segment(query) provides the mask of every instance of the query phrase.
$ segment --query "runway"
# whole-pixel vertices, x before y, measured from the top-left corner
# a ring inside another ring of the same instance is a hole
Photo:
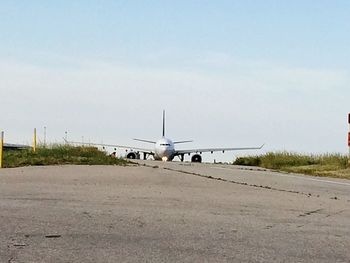
[[[0,170],[0,262],[350,262],[350,182],[345,180],[313,177],[273,172],[265,169],[213,164],[168,163],[148,161],[139,161],[139,165],[130,167],[108,166],[70,166],[30,167]]]

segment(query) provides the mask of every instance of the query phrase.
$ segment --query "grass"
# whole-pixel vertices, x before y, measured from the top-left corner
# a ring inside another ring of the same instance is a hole
[[[9,168],[27,166],[59,165],[71,164],[80,165],[126,165],[128,161],[118,158],[112,157],[94,147],[77,147],[66,145],[55,145],[46,148],[44,147],[39,147],[35,153],[30,149],[14,151],[12,150],[4,152],[3,165],[5,168]]]
[[[348,157],[340,154],[333,154],[311,155],[283,152],[271,152],[263,155],[243,157],[237,158],[234,163],[236,165],[257,166],[281,171],[306,174],[308,175],[321,176],[350,179],[350,169],[348,161]]]

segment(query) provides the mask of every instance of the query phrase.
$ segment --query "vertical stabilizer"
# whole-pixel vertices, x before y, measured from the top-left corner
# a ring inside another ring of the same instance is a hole
[[[163,110],[163,127],[162,136],[165,137],[165,110]]]

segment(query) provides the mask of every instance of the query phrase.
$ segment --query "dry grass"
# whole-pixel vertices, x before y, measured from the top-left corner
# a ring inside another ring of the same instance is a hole
[[[259,156],[252,156],[237,158],[237,160],[233,163],[237,165],[258,166],[281,171],[311,175],[318,176],[339,178],[350,179],[350,170],[348,161],[348,157],[340,154],[307,155],[299,154],[295,153],[281,152],[274,153],[272,152]]]
[[[4,152],[4,158],[3,162],[5,168],[9,168],[25,166],[30,166],[34,165],[38,166],[45,165],[60,165],[65,164],[88,165],[126,165],[128,162],[122,159],[109,156],[104,152],[101,151],[94,147],[75,147],[67,145],[54,145],[47,148],[43,147],[39,147],[35,153],[30,149],[14,151],[10,150]]]

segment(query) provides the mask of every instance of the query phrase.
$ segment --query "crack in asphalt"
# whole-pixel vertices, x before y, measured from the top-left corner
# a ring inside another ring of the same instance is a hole
[[[269,186],[262,185],[250,184],[245,182],[241,182],[232,180],[225,179],[220,177],[214,177],[209,175],[205,175],[197,173],[180,170],[164,167],[163,168],[163,169],[176,172],[193,175],[198,176],[204,178],[220,181],[227,182],[239,185],[242,185],[251,187],[258,188],[275,191],[281,192],[285,192],[290,193],[297,194],[309,197],[313,196],[312,195],[311,193],[306,193],[299,191],[282,189]],[[319,197],[319,195],[315,196],[318,197]]]
[[[299,217],[303,217],[308,216],[313,214],[318,213],[323,210],[321,209],[317,209],[315,210],[314,210],[307,212],[304,213],[299,215]]]

